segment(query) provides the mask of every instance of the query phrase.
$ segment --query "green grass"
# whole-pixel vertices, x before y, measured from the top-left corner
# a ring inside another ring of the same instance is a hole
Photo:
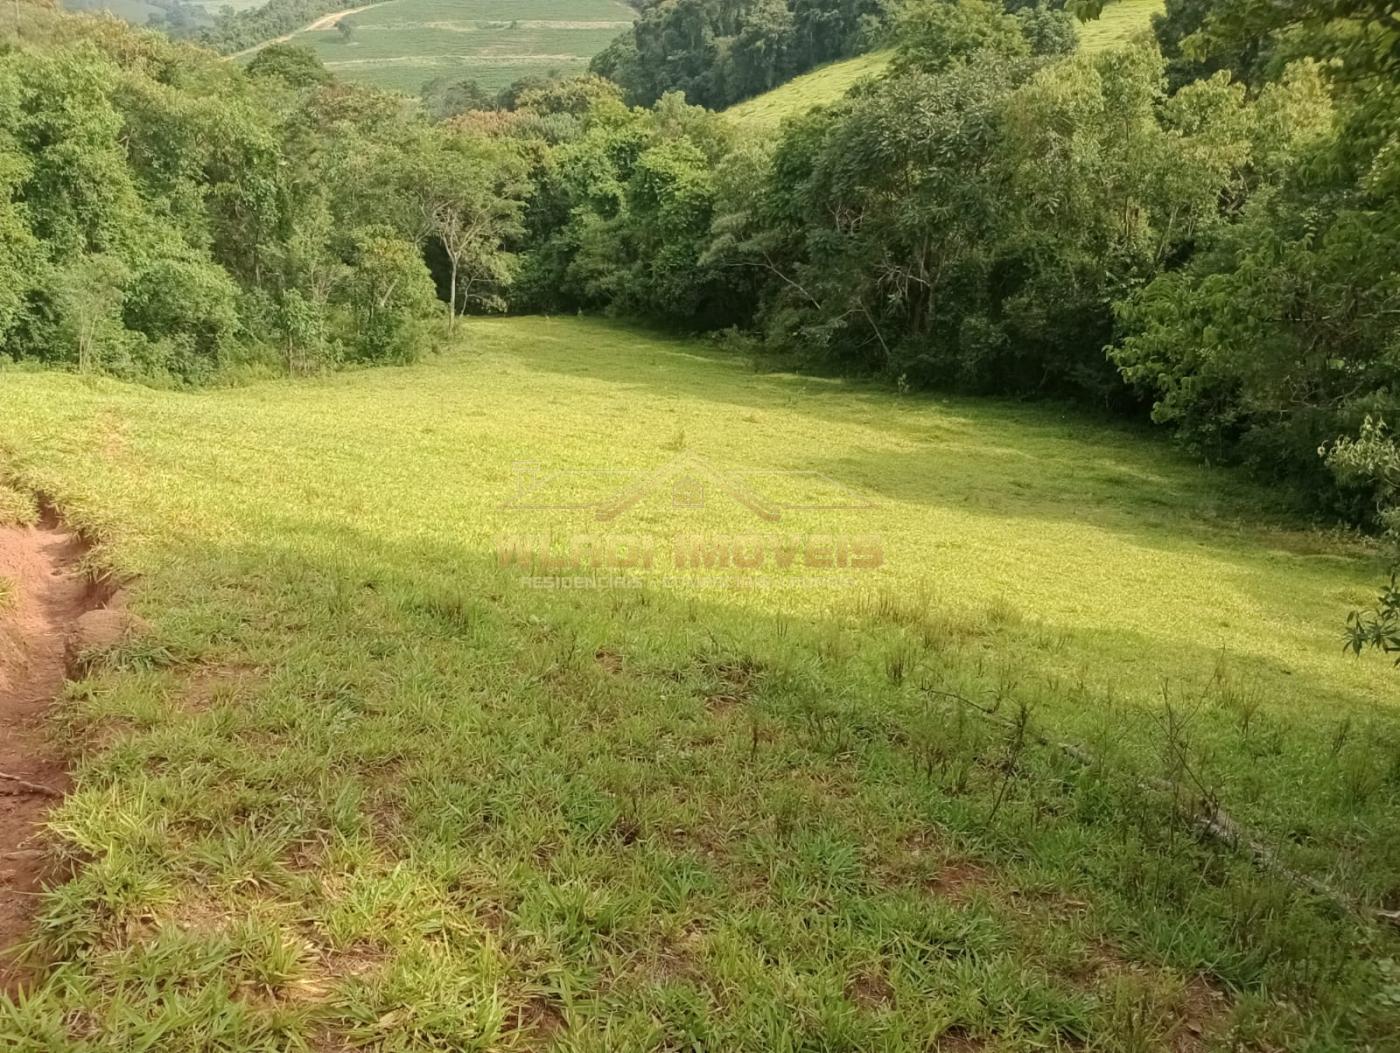
[[[355,30],[347,42],[335,28],[295,35],[296,42],[312,47],[332,71],[345,78],[416,94],[425,81],[438,77],[475,79],[488,89],[498,89],[523,76],[583,72],[592,56],[606,47],[635,17],[635,11],[619,0],[392,0],[348,17]]]
[[[888,65],[891,52],[879,51],[824,65],[799,76],[768,92],[730,107],[726,112],[746,126],[758,128],[774,128],[785,118],[840,99],[861,79],[880,75]]]
[[[39,510],[32,496],[22,492],[0,481],[0,526],[18,525],[25,526],[33,525],[39,521]]]
[[[764,94],[737,104],[726,111],[743,125],[760,131],[777,127],[784,118],[806,112],[816,106],[829,104],[841,98],[860,80],[881,74],[888,65],[891,52],[879,51],[828,64],[800,76]],[[1151,16],[1163,9],[1163,0],[1118,0],[1107,5],[1100,19],[1079,25],[1081,49],[1093,53],[1128,42],[1138,33],[1149,28]]]
[[[903,397],[865,386],[755,371],[709,347],[588,320],[513,319],[468,322],[460,351],[410,367],[180,394],[55,374],[6,376],[0,440],[12,471],[102,540],[99,557],[135,580],[131,603],[153,628],[67,692],[61,727],[79,761],[77,787],[52,820],[76,876],[45,900],[35,953],[56,964],[26,1001],[0,1004],[6,1048],[219,1049],[918,1050],[1380,1049],[1397,1022],[1397,940],[1333,912],[1221,847],[1198,843],[1134,774],[1195,778],[1296,865],[1378,905],[1400,906],[1400,715],[1390,663],[1344,657],[1338,631],[1351,604],[1366,600],[1379,570],[1371,556],[1299,527],[1287,505],[1229,472],[1197,467],[1150,437],[1040,405]],[[546,531],[650,538],[878,534],[886,557],[878,570],[725,569],[679,574],[664,557],[625,588],[544,590],[496,557],[501,537]],[[713,478],[707,495],[668,483],[607,524],[585,509],[518,508],[519,480],[558,471],[538,503],[593,500],[682,456],[764,495],[842,505],[759,519]],[[982,720],[944,693],[955,691],[1104,757],[1094,770]],[[1165,700],[1187,728],[1168,737]]]
[[[1152,16],[1164,10],[1164,0],[1117,0],[1106,4],[1099,19],[1080,24],[1080,47],[1091,54],[1127,43],[1140,33],[1150,30]]]

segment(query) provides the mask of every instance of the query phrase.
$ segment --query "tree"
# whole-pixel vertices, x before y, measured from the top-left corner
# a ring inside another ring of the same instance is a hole
[[[124,351],[121,311],[130,272],[120,260],[110,255],[88,254],[80,257],[71,265],[57,274],[52,289],[59,314],[59,330],[71,347],[79,371],[85,373],[95,372],[107,365],[106,358]]]
[[[1062,9],[1052,8],[1042,0],[1038,3],[1022,7],[1014,12],[1021,25],[1021,31],[1028,42],[1032,55],[1070,55],[1078,48],[1079,36],[1075,19]]]
[[[497,98],[481,87],[477,81],[469,79],[436,78],[425,83],[419,92],[425,111],[434,119],[443,120],[471,111],[495,110],[497,106]]]
[[[308,88],[329,83],[333,78],[314,51],[306,47],[285,42],[274,42],[260,49],[246,67],[248,74],[255,77],[276,76],[293,88]]]
[[[380,225],[361,228],[353,232],[351,269],[345,292],[356,323],[355,357],[366,362],[408,362],[418,356],[416,320],[426,315],[433,298],[432,282],[421,256],[413,244],[397,236],[391,228]]]
[[[1217,457],[1244,461],[1303,482],[1314,496],[1354,517],[1365,515],[1368,501],[1340,491],[1316,453],[1319,447],[1356,432],[1366,417],[1400,418],[1400,331],[1393,320],[1400,314],[1400,168],[1388,127],[1400,103],[1395,87],[1370,91],[1353,102],[1345,95],[1316,114],[1314,126],[1298,118],[1313,107],[1297,104],[1322,74],[1316,72],[1271,86],[1260,100],[1289,115],[1292,136],[1271,143],[1263,161],[1275,182],[1254,192],[1231,222],[1213,227],[1184,266],[1161,275],[1118,307],[1124,338],[1112,354],[1128,381],[1152,397],[1154,418],[1173,427],[1186,442]]]
[[[1030,55],[1031,47],[1022,29],[1027,25],[988,0],[906,0],[895,16],[896,54],[893,67],[898,71],[919,70],[928,73],[938,73],[980,52],[1005,57]]]
[[[453,332],[459,305],[501,310],[505,307],[503,291],[514,271],[515,257],[505,246],[522,233],[523,200],[528,191],[523,162],[515,151],[489,141],[459,134],[448,137],[421,137],[406,155],[401,179],[404,191],[417,202],[421,217],[420,239],[435,238],[448,259],[448,330]]]
[[[123,304],[123,325],[133,333],[140,333],[161,350],[159,365],[189,379],[212,372],[225,348],[232,343],[238,322],[236,309],[237,289],[222,268],[203,260],[166,256],[131,273]]]

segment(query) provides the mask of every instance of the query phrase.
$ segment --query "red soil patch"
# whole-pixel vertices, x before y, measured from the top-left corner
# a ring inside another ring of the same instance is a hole
[[[45,875],[46,856],[37,836],[46,813],[70,786],[65,767],[44,736],[42,722],[47,707],[61,690],[68,671],[70,636],[78,619],[105,599],[78,571],[85,546],[50,515],[37,527],[0,527],[0,575],[9,584],[10,599],[0,611],[0,990],[13,991],[26,976],[12,951],[27,931]]]
[[[844,993],[847,999],[867,1010],[878,1010],[890,1007],[894,1001],[894,990],[883,974],[872,969],[862,972],[854,977],[848,982]]]

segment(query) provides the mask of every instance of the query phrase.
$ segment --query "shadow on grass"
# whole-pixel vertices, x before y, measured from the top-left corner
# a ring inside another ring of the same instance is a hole
[[[1231,855],[1181,836],[1166,803],[1103,771],[1076,767],[1055,749],[1013,747],[1004,729],[932,700],[924,686],[1034,707],[1034,720],[1052,734],[1094,726],[1095,691],[1055,672],[1057,642],[1014,613],[880,608],[797,621],[725,600],[649,589],[538,593],[478,551],[442,541],[408,543],[289,517],[266,544],[236,547],[178,542],[137,594],[157,636],[75,690],[70,719],[95,750],[57,824],[85,863],[74,882],[49,897],[46,939],[67,964],[15,1018],[36,1029],[80,1011],[102,1033],[182,1042],[320,1033],[369,1042],[385,1028],[431,1043],[515,1041],[523,1030],[610,1037],[609,1048],[641,1048],[656,1040],[718,1048],[926,1048],[930,1034],[997,1042],[1011,1048],[1125,1041],[1124,1003],[1148,1045],[1171,1045],[1183,1025],[1218,1028],[1231,990],[1259,990],[1253,1025],[1287,1037],[1304,1019],[1292,1000],[1334,1008],[1326,1023],[1343,1042],[1371,1037],[1383,1023],[1373,1002],[1353,1003],[1369,965],[1352,927]],[[1306,821],[1319,839],[1370,833],[1351,847],[1367,888],[1396,883],[1395,826],[1376,795],[1333,813],[1308,809],[1294,776],[1315,745],[1305,728],[1279,725],[1279,744],[1246,773],[1275,829]],[[1105,706],[1093,743],[1115,761],[1151,764],[1153,740],[1139,709]],[[1220,701],[1196,724],[1213,767],[1245,763],[1221,729],[1235,714]],[[192,695],[191,686],[234,667],[241,673],[223,690]],[[271,999],[229,1003],[227,993],[254,986]],[[1203,1003],[1190,978],[1200,973],[1220,988]],[[306,951],[274,956],[291,933]]]

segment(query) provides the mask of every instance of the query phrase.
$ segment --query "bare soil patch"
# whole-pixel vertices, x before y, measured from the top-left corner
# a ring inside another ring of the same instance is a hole
[[[87,547],[48,512],[35,527],[0,526],[0,575],[10,586],[11,599],[0,612],[0,990],[11,991],[25,980],[25,971],[13,951],[28,929],[46,873],[47,857],[39,838],[45,814],[70,787],[65,765],[44,734],[43,719],[48,706],[60,692],[68,672],[75,627],[86,612],[97,610],[110,598],[109,591],[86,580],[79,567]]]

